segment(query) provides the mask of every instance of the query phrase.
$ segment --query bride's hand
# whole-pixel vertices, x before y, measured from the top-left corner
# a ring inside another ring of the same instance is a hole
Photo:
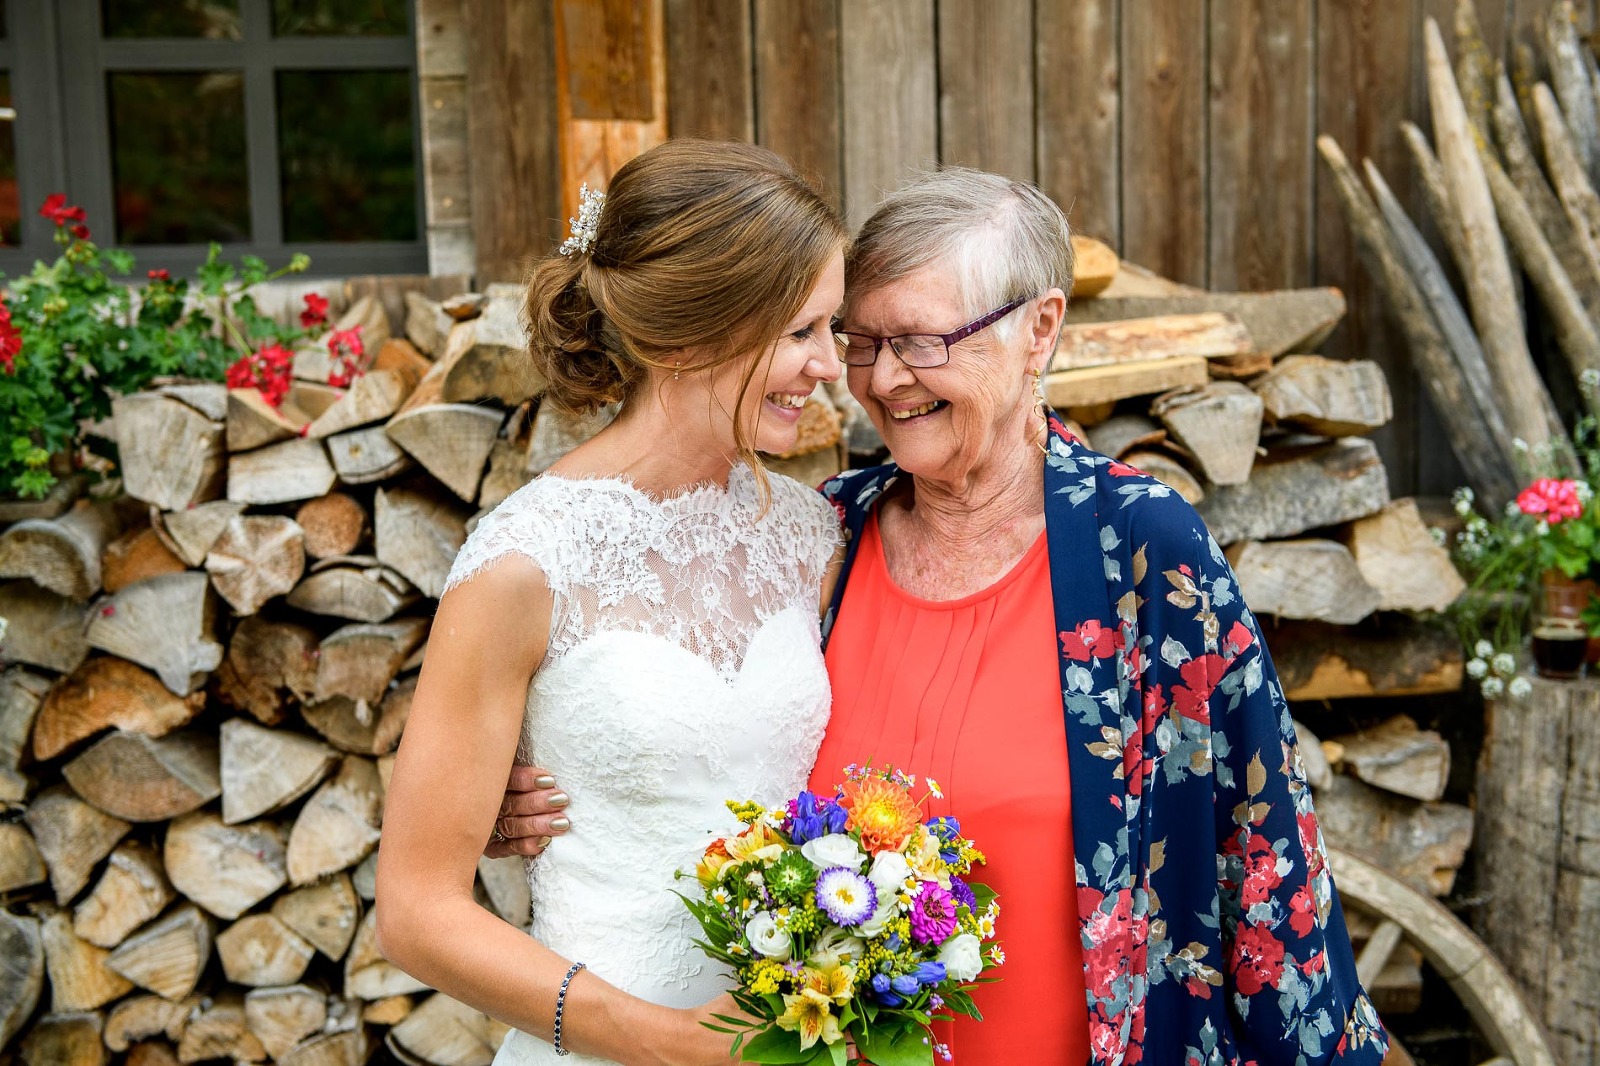
[[[726,1029],[728,1025],[716,1016],[737,1017],[743,1013],[732,995],[725,994],[700,1007],[681,1010],[684,1020],[683,1033],[668,1057],[674,1066],[722,1066],[743,1061],[730,1053],[734,1035],[707,1028],[706,1023]]]
[[[499,858],[511,855],[538,856],[556,837],[568,832],[571,823],[566,811],[568,796],[556,786],[554,776],[541,767],[516,765],[512,768],[499,814],[495,822],[495,833],[482,852],[489,858]]]

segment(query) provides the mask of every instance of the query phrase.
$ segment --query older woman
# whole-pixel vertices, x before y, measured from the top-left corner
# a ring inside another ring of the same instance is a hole
[[[882,432],[895,463],[839,476],[823,486],[848,533],[846,556],[823,624],[834,705],[812,783],[829,791],[846,763],[872,758],[937,778],[990,860],[982,875],[1002,898],[1003,979],[976,996],[986,1021],[956,1020],[938,1033],[964,1063],[1379,1063],[1387,1047],[1378,1019],[1358,980],[1280,685],[1226,560],[1193,510],[1167,486],[1085,447],[1048,413],[1038,386],[1063,318],[1073,268],[1066,220],[1057,206],[1029,184],[954,168],[922,179],[887,199],[861,231],[847,262],[847,300],[839,330],[850,389]]]

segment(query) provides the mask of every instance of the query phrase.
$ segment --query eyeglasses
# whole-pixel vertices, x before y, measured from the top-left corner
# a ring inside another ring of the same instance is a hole
[[[946,334],[910,334],[892,337],[882,337],[838,330],[833,331],[842,348],[842,360],[846,365],[862,367],[873,366],[885,341],[904,365],[914,368],[934,368],[948,363],[952,346],[986,328],[1033,298],[1029,296],[1016,299]]]

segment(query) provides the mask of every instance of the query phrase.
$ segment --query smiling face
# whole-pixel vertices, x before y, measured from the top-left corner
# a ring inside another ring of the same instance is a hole
[[[1015,448],[1029,448],[1039,432],[1032,397],[1032,370],[1047,363],[1064,306],[1064,298],[1056,288],[1016,309],[1002,321],[1012,324],[1010,340],[1001,340],[1001,331],[992,325],[955,344],[945,366],[910,369],[883,344],[873,367],[847,367],[848,385],[880,431],[897,465],[919,478],[956,485],[966,482],[986,464],[1015,457]],[[851,297],[844,318],[844,329],[879,336],[951,332],[990,308],[965,308],[955,272],[935,266]]]
[[[830,325],[841,304],[844,291],[843,250],[834,252],[801,308],[786,324],[783,333],[767,353],[728,361],[708,373],[706,383],[717,423],[731,439],[734,415],[740,419],[743,440],[757,451],[776,454],[791,450],[797,442],[799,421],[804,404],[819,382],[837,380],[842,370]]]

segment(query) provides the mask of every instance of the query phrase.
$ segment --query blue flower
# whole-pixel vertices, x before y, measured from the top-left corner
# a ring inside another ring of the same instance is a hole
[[[951,877],[950,882],[950,894],[958,904],[965,905],[971,912],[976,912],[976,898],[974,892],[967,883],[956,877]]]
[[[962,838],[960,823],[956,818],[941,816],[930,819],[924,824],[941,843],[940,857],[946,864],[953,864],[958,861],[960,854],[959,849]]]
[[[873,976],[871,986],[875,997],[879,1003],[887,1007],[897,1007],[902,1005],[904,1000],[892,991],[892,981],[887,975],[878,974]]]
[[[850,812],[839,804],[837,796],[833,799],[820,801],[818,809],[823,821],[826,833],[843,833],[848,822]]]
[[[891,979],[890,984],[893,991],[902,996],[913,996],[920,990],[920,983],[914,975],[900,975]]]
[[[911,975],[923,986],[932,986],[940,984],[945,980],[947,975],[945,966],[938,962],[931,961],[919,963]]]

